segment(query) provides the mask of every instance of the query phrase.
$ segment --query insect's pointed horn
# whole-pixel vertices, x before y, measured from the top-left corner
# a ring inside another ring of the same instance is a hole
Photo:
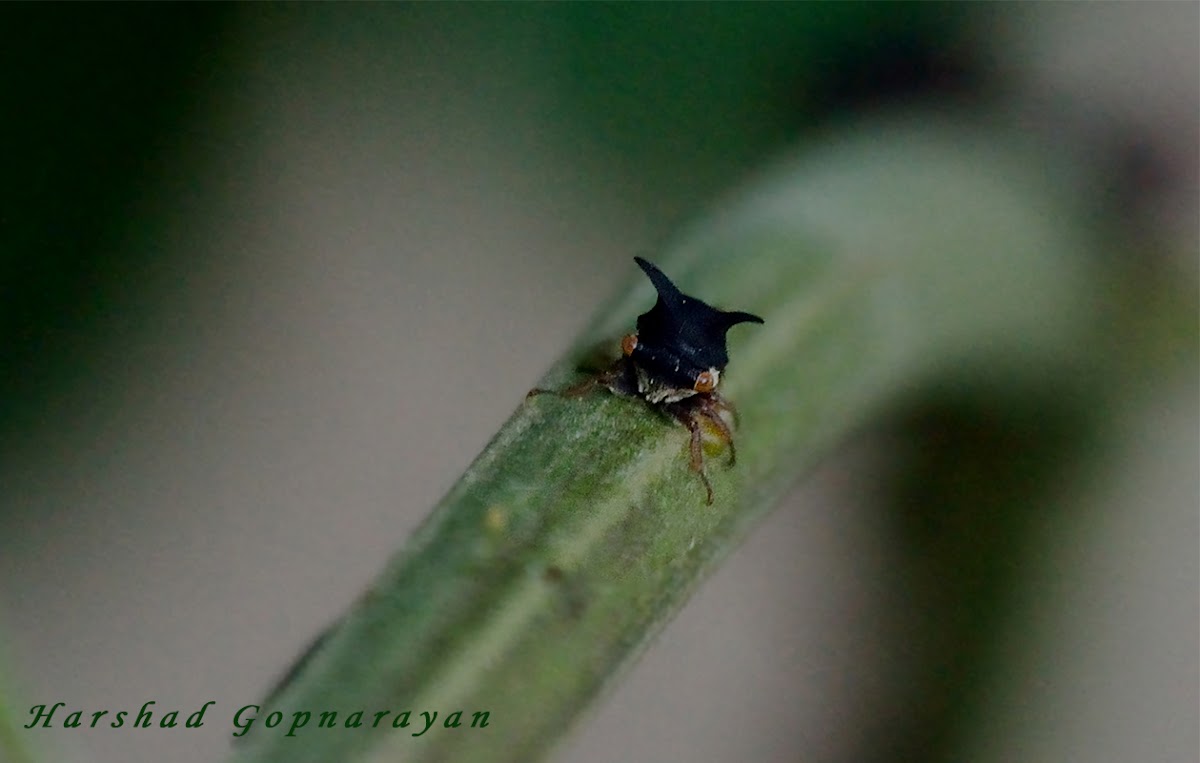
[[[640,257],[634,257],[635,261],[646,274],[654,285],[659,296],[669,301],[675,301],[682,297],[681,291],[670,281],[666,275],[653,264]]]
[[[764,320],[759,316],[745,312],[735,311],[733,312],[723,312],[722,315],[724,323],[727,329],[737,324],[746,322],[763,324]]]

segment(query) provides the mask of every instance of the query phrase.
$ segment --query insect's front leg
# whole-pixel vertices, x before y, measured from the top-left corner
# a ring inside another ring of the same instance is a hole
[[[706,505],[712,505],[714,498],[713,489],[707,475],[704,467],[701,416],[694,410],[690,408],[675,408],[670,411],[690,432],[689,452],[690,456],[690,469],[698,474],[706,490]]]
[[[531,389],[526,396],[526,400],[541,394],[553,394],[561,397],[574,398],[581,397],[589,392],[594,388],[598,386],[606,386],[599,376],[592,376],[575,385],[562,390],[557,390],[538,388]]]
[[[535,388],[529,391],[526,396],[526,400],[541,394],[552,394],[567,398],[576,398],[584,396],[598,387],[602,387],[618,395],[631,395],[636,393],[637,386],[632,367],[625,358],[621,358],[608,368],[602,371],[593,373],[582,381],[563,390],[555,390],[539,388]]]

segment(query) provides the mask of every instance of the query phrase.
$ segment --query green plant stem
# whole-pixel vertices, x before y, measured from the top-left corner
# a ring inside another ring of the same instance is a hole
[[[693,589],[805,469],[896,397],[946,369],[970,365],[990,374],[1009,369],[1054,369],[1088,331],[1090,272],[1074,214],[1040,156],[994,132],[924,120],[866,129],[805,151],[729,200],[654,260],[686,291],[722,307],[757,312],[767,324],[734,328],[723,389],[740,411],[737,465],[728,468],[723,452],[708,452],[708,469],[717,500],[706,507],[703,485],[687,468],[687,431],[639,402],[600,392],[574,400],[543,394],[524,402],[368,592],[272,705],[286,714],[280,728],[252,727],[233,758],[239,761],[530,761],[546,754],[569,726],[679,608]],[[630,290],[602,311],[576,349],[620,336],[653,301],[653,291],[630,263]],[[575,352],[566,356],[542,383],[557,389],[576,379]],[[365,727],[387,710],[378,732],[343,727],[348,715],[362,709]],[[294,738],[284,737],[294,711],[314,713]],[[337,729],[317,728],[317,712],[337,710]],[[433,728],[423,735],[420,711],[439,713]],[[413,710],[408,728],[393,729],[394,714]],[[459,709],[464,728],[442,728],[447,715]],[[487,729],[469,728],[477,710],[489,712]]]

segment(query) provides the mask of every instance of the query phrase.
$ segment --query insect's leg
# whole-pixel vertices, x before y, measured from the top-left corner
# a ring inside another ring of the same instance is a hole
[[[611,390],[619,394],[630,394],[625,389],[624,376],[626,372],[626,367],[621,359],[608,369],[590,375],[582,381],[561,391],[548,389],[536,388],[529,391],[526,396],[526,400],[541,394],[552,394],[567,398],[575,398],[580,397],[590,392],[597,387],[603,387]]]
[[[690,441],[689,445],[691,470],[698,474],[706,490],[706,505],[712,505],[714,497],[713,490],[704,468],[704,461],[702,445],[702,430],[699,416],[690,410],[673,412],[677,419],[687,427],[690,433]]]
[[[723,401],[705,401],[700,410],[700,415],[713,424],[720,437],[727,446],[729,451],[729,466],[736,464],[736,451],[733,438],[733,434],[728,424],[720,414],[720,409],[728,406],[722,405]]]
[[[577,384],[560,391],[556,390],[537,388],[530,390],[527,394],[526,399],[542,394],[552,394],[569,398],[581,397],[604,382],[601,378],[596,376],[592,376]]]
[[[727,400],[716,391],[714,391],[708,396],[712,403],[712,407],[718,410],[728,411],[732,417],[735,427],[739,422],[739,418],[737,410],[733,403]]]

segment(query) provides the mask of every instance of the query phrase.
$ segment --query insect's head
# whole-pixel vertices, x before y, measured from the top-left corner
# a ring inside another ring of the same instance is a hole
[[[649,379],[654,386],[685,393],[672,396],[677,399],[688,394],[712,392],[718,387],[721,374],[728,362],[726,335],[731,327],[743,322],[764,323],[762,318],[746,312],[727,312],[714,308],[700,300],[684,294],[653,264],[639,257],[634,259],[655,286],[659,298],[653,308],[637,319],[637,333],[628,335],[622,341],[622,350]],[[662,396],[668,402],[672,397]]]

